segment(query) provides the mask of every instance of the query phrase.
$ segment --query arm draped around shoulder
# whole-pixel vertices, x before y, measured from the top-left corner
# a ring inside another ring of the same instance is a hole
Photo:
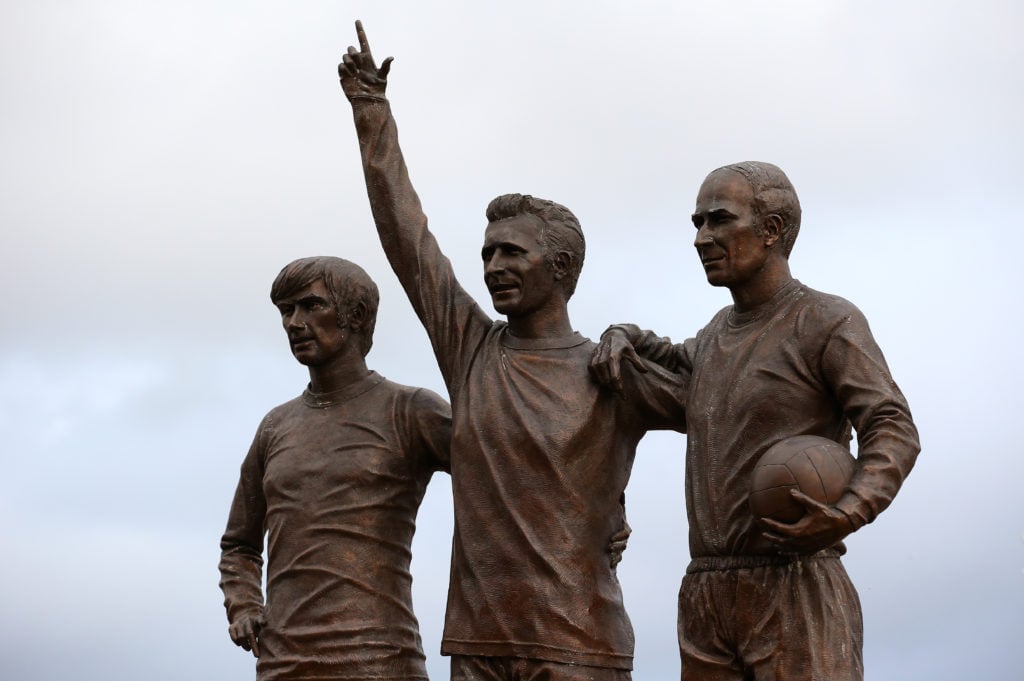
[[[360,148],[367,190],[374,219],[383,249],[429,336],[443,375],[451,392],[454,378],[462,371],[463,348],[476,346],[491,326],[491,320],[456,280],[450,261],[443,255],[432,233],[428,230],[426,217],[411,182],[398,140],[397,126],[387,100],[383,98],[356,98],[351,101]]]
[[[618,329],[625,333],[637,354],[644,359],[648,360],[670,371],[691,374],[693,368],[692,363],[694,338],[680,344],[673,343],[669,338],[659,336],[652,331],[644,330],[633,324],[614,324],[607,329]]]
[[[647,370],[644,374],[624,367],[624,373],[627,378],[624,382],[624,397],[635,405],[642,417],[645,430],[673,430],[680,433],[686,433],[686,404],[691,375],[689,369],[670,370],[656,363],[643,359]]]
[[[850,305],[851,312],[832,330],[821,355],[822,372],[835,394],[857,434],[858,452],[858,466],[847,492],[836,504],[850,519],[856,529],[870,522],[890,504],[913,466],[920,449],[919,435],[911,415],[908,403],[891,375],[881,351],[871,333],[865,318],[854,306]]]
[[[220,586],[224,594],[228,621],[233,622],[242,614],[249,612],[261,612],[263,607],[262,574],[266,508],[266,502],[262,485],[267,417],[261,424],[247,455],[242,463],[239,482],[233,500],[225,532],[221,539]]]

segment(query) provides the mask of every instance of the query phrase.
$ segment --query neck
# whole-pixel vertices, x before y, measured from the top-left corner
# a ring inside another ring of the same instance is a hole
[[[315,393],[328,393],[340,390],[366,377],[369,373],[364,358],[360,353],[353,357],[343,355],[332,361],[322,365],[309,367],[310,389]]]
[[[508,316],[508,330],[511,335],[522,339],[560,338],[568,336],[574,332],[568,316],[567,307],[563,304],[549,309],[539,310],[531,314],[523,316]]]
[[[729,288],[734,302],[734,309],[738,312],[746,312],[763,304],[769,300],[782,288],[792,281],[792,276],[790,272],[787,259],[770,260],[761,271],[748,282]]]

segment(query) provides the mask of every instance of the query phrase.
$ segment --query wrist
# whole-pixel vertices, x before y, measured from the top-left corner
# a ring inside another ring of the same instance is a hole
[[[864,517],[862,510],[863,505],[859,497],[848,490],[838,502],[833,507],[840,512],[848,523],[850,529],[850,533],[856,531],[868,523],[869,519]]]
[[[840,512],[840,516],[845,526],[845,534],[848,535],[856,531],[859,527],[855,520],[856,518],[842,508],[836,508]]]
[[[616,332],[624,338],[629,339],[629,333],[628,329],[625,325],[619,324],[615,324],[606,328],[606,329],[601,335],[602,340],[606,336]]]
[[[231,614],[229,619],[229,623],[233,624],[241,621],[245,619],[262,619],[264,610],[263,606],[257,605],[252,605],[235,609]]]
[[[348,100],[354,103],[358,101],[362,101],[384,103],[388,103],[386,97],[382,94],[363,93],[353,94],[350,95],[346,93]]]

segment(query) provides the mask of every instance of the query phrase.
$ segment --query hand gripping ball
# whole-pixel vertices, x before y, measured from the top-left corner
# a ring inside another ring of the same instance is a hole
[[[829,439],[811,435],[801,435],[780,441],[768,449],[757,463],[752,473],[749,505],[755,519],[768,518],[785,523],[797,522],[805,513],[805,507],[791,497],[790,491],[795,488],[825,505],[834,505],[843,493],[856,467],[855,459],[845,447]]]

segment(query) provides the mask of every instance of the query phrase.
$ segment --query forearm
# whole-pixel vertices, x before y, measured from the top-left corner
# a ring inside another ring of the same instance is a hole
[[[615,329],[619,330],[625,334],[639,356],[672,371],[678,371],[685,367],[683,345],[673,343],[668,337],[661,337],[649,330],[641,330],[638,326],[631,324],[616,324],[609,327],[608,331]]]
[[[264,602],[262,590],[262,556],[254,548],[239,544],[232,546],[226,535],[222,545],[222,553],[219,566],[221,577],[219,585],[224,594],[224,602],[229,622],[234,622],[243,612],[262,611]]]
[[[458,371],[463,349],[474,344],[491,327],[491,321],[456,280],[450,261],[445,257],[427,226],[427,220],[411,182],[398,139],[397,127],[388,103],[382,96],[351,98],[369,199],[375,223],[383,249],[429,336],[443,375],[451,390],[453,377]]]
[[[418,294],[425,269],[421,261],[441,255],[427,228],[427,220],[410,179],[398,140],[397,126],[385,95],[392,58],[385,59],[379,69],[371,53],[369,42],[361,22],[357,20],[356,27],[359,49],[350,46],[338,67],[339,78],[342,89],[351,104],[368,194],[374,219],[385,253],[417,311],[423,317],[423,302]]]
[[[377,231],[387,258],[414,305],[420,314],[421,301],[417,300],[423,278],[433,263],[425,262],[443,258],[433,236],[427,228],[427,220],[410,178],[399,143],[397,127],[388,102],[382,97],[355,97],[351,101],[369,200]]]
[[[686,410],[691,375],[688,369],[670,370],[653,362],[645,360],[646,371],[642,373],[630,371],[623,382],[625,397],[635,403],[642,413],[645,430],[674,430],[680,433],[687,433]]]
[[[879,406],[866,418],[855,424],[858,436],[858,467],[848,487],[848,491],[836,506],[850,518],[856,529],[871,522],[890,505],[913,466],[920,449],[918,435],[905,402],[900,399]]]
[[[224,594],[229,623],[234,622],[240,614],[248,610],[261,609],[263,605],[262,576],[264,537],[264,522],[267,512],[262,480],[264,475],[263,454],[265,450],[267,429],[270,418],[269,414],[261,423],[241,467],[239,480],[231,505],[225,531],[221,539],[220,586]]]

